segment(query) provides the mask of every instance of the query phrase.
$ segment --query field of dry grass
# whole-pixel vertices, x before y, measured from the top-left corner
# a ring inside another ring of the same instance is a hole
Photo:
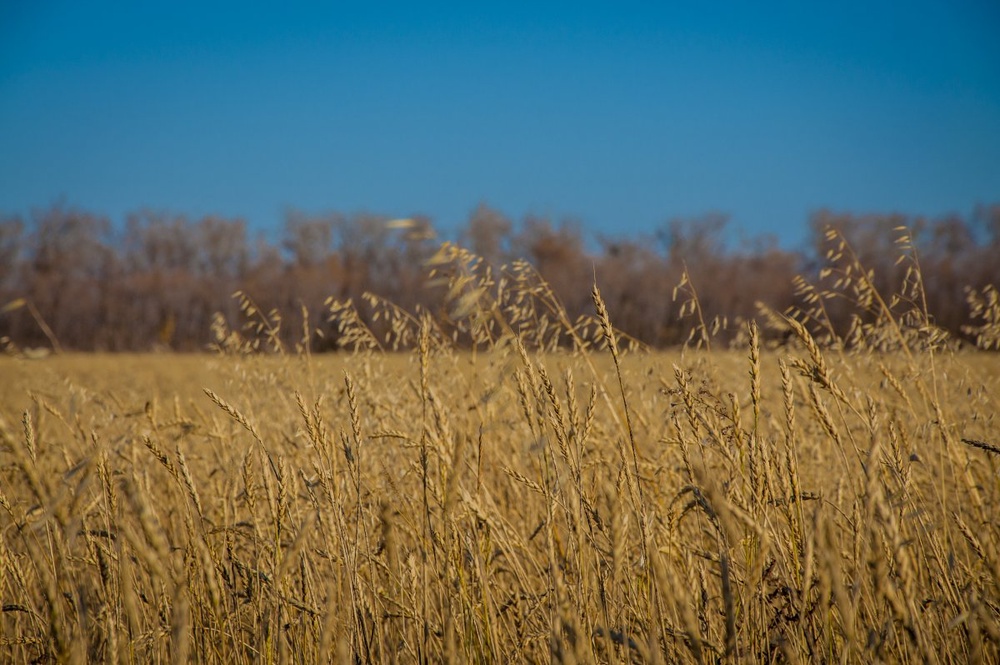
[[[613,662],[1000,662],[1000,434],[1000,357],[926,341],[910,344],[905,321],[883,321],[878,329],[901,341],[892,351],[826,343],[791,319],[789,345],[767,349],[753,325],[730,350],[626,351],[596,294],[593,345],[574,327],[572,349],[539,350],[540,315],[530,327],[452,275],[453,314],[486,340],[480,352],[458,351],[424,319],[395,318],[388,329],[412,349],[395,353],[371,350],[319,356],[266,347],[268,319],[253,329],[263,344],[220,330],[220,355],[54,356],[41,360],[0,358],[0,656],[4,662]],[[331,304],[360,348],[370,331],[356,329],[342,304]],[[505,325],[476,329],[484,311]]]

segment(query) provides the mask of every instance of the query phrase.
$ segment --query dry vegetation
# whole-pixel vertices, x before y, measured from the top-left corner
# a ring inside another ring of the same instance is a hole
[[[428,281],[424,263],[439,250],[438,232],[428,217],[393,219],[380,215],[289,212],[277,238],[254,237],[244,221],[210,216],[197,219],[146,210],[128,215],[123,225],[87,211],[58,205],[34,211],[28,220],[0,215],[0,346],[94,352],[203,351],[212,341],[212,319],[217,313],[232,322],[239,316],[239,303],[230,297],[237,289],[249,294],[265,312],[277,311],[285,322],[277,339],[290,348],[302,342],[303,308],[313,314],[312,325],[323,333],[305,340],[311,352],[335,350],[341,341],[333,324],[317,316],[328,296],[355,304],[357,317],[368,327],[379,328],[366,293],[374,293],[410,313],[423,306],[439,326],[448,322],[436,309],[442,293]],[[801,274],[821,289],[831,287],[819,275],[832,263],[824,256],[832,244],[823,230],[832,228],[858,250],[863,265],[875,271],[874,284],[885,294],[897,289],[906,267],[896,265],[895,228],[905,226],[920,254],[924,307],[937,326],[968,342],[964,329],[975,316],[967,306],[968,290],[1000,284],[1000,205],[978,206],[969,216],[949,215],[934,218],[888,214],[860,215],[819,210],[810,217],[807,243],[792,251],[766,236],[749,236],[727,227],[727,217],[717,214],[667,220],[648,235],[607,237],[586,232],[580,224],[529,215],[516,222],[488,205],[479,205],[462,225],[447,232],[495,268],[522,260],[534,266],[571,320],[593,312],[589,284],[596,278],[616,326],[653,348],[670,348],[683,344],[692,329],[681,302],[671,297],[673,287],[686,278],[688,292],[696,283],[700,314],[706,319],[756,317],[758,301],[779,312],[805,304],[793,280]],[[826,323],[843,335],[855,311],[851,302],[829,302],[825,311]],[[728,343],[738,326],[720,332],[715,344]]]
[[[249,296],[240,299],[247,326],[235,330],[217,320],[218,356],[55,356],[44,360],[0,359],[0,543],[0,660],[12,662],[578,662],[1000,662],[1000,452],[995,416],[1000,406],[1000,358],[983,351],[959,350],[922,311],[919,264],[903,243],[903,257],[912,267],[894,299],[879,292],[846,245],[834,243],[830,288],[799,284],[812,306],[793,317],[762,311],[761,320],[787,331],[786,345],[765,344],[755,324],[744,324],[732,349],[708,351],[717,322],[703,321],[695,287],[685,280],[678,295],[698,325],[690,346],[672,353],[646,352],[613,329],[598,289],[592,291],[596,316],[572,321],[526,264],[497,275],[464,251],[446,245],[431,262],[452,327],[445,332],[426,311],[408,312],[376,300],[378,332],[361,323],[351,302],[327,304],[349,353],[314,356],[281,343],[280,319],[258,311]],[[980,347],[995,346],[1000,310],[993,290],[974,295]],[[856,324],[845,336],[824,325],[824,308],[847,299],[857,308]],[[476,341],[472,351],[455,350],[458,336]]]

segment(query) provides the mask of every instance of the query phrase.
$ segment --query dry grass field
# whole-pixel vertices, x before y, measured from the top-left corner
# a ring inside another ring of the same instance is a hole
[[[893,350],[825,342],[791,320],[788,345],[768,349],[752,325],[729,350],[627,351],[595,293],[596,316],[589,337],[554,314],[550,322],[574,340],[568,348],[538,350],[544,315],[525,316],[485,299],[491,291],[450,275],[452,311],[484,350],[460,351],[428,323],[396,313],[385,339],[409,340],[407,351],[362,350],[324,356],[267,347],[269,319],[246,304],[250,329],[220,332],[219,355],[54,356],[40,360],[0,357],[0,661],[9,662],[379,663],[384,662],[1000,662],[1000,357],[908,335],[913,322],[884,318],[863,339],[899,338]],[[341,303],[330,304],[359,348],[368,335]]]

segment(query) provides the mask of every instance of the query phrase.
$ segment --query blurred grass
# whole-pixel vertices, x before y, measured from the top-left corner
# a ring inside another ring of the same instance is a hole
[[[216,320],[217,355],[68,355],[0,357],[0,660],[12,662],[609,662],[1000,662],[1000,463],[996,415],[1000,407],[1000,355],[960,347],[921,310],[917,261],[899,297],[882,295],[855,262],[836,275],[843,294],[812,289],[809,311],[763,314],[785,336],[766,342],[755,322],[742,322],[730,350],[711,343],[721,322],[704,320],[693,287],[684,291],[688,311],[700,321],[687,348],[652,354],[617,330],[596,286],[591,290],[597,316],[571,321],[551,291],[522,264],[505,283],[464,252],[445,246],[433,264],[454,318],[444,327],[425,312],[409,313],[372,297],[380,332],[367,328],[351,302],[329,302],[344,352],[313,356],[308,342],[289,350],[280,335],[281,319],[239,294],[246,323],[236,330]],[[862,312],[845,337],[824,319],[826,302],[844,295]],[[986,303],[978,344],[992,349],[998,310]]]

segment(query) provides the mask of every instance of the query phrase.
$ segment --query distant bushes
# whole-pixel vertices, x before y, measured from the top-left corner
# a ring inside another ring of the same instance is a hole
[[[141,351],[156,348],[202,350],[213,342],[213,321],[238,325],[242,316],[236,290],[248,295],[260,310],[280,317],[282,342],[293,345],[307,338],[313,351],[336,348],[338,329],[328,321],[326,299],[353,300],[361,317],[375,316],[362,296],[371,292],[407,311],[440,311],[442,294],[429,280],[426,264],[441,244],[429,219],[391,220],[383,216],[288,213],[279,244],[250,236],[243,220],[211,216],[197,220],[145,210],[129,215],[122,226],[89,211],[55,206],[24,218],[0,218],[0,338],[17,347],[49,346],[78,350]],[[810,219],[811,249],[793,252],[759,237],[735,247],[726,242],[726,217],[719,215],[666,222],[653,237],[589,239],[578,225],[530,216],[517,223],[483,204],[472,212],[456,239],[495,271],[517,260],[527,261],[537,270],[571,317],[593,313],[589,286],[596,277],[616,326],[640,341],[656,347],[685,343],[698,325],[719,327],[725,340],[725,323],[761,316],[760,305],[779,312],[820,299],[828,327],[844,336],[857,324],[857,309],[837,299],[856,264],[872,270],[874,288],[895,307],[908,307],[897,296],[915,293],[936,327],[960,337],[971,322],[967,291],[1000,283],[1000,205],[978,207],[970,217],[917,218],[900,215],[856,215],[819,211]],[[839,244],[846,242],[855,255],[845,256]],[[691,315],[692,297],[698,302],[698,318]]]

